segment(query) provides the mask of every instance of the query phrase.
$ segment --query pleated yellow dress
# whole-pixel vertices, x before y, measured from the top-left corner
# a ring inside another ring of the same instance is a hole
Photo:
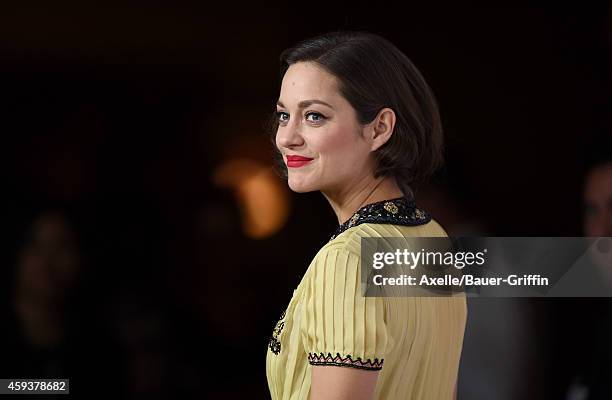
[[[375,203],[357,212],[351,221],[347,221],[342,232],[337,235],[316,254],[275,327],[269,343],[266,361],[266,374],[272,400],[305,400],[309,398],[312,365],[379,370],[375,394],[375,399],[451,399],[456,381],[467,314],[465,296],[461,294],[447,297],[363,297],[361,293],[360,237],[438,237],[447,235],[439,224],[404,199],[395,199],[390,201]]]

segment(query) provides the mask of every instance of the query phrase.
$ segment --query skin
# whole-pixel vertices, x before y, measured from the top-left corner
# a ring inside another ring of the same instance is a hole
[[[308,165],[297,168],[288,168],[288,184],[293,191],[301,193],[319,191],[325,196],[341,223],[345,221],[364,204],[403,196],[394,178],[374,178],[375,161],[372,153],[388,141],[392,134],[396,119],[395,113],[389,108],[382,109],[373,121],[365,125],[359,123],[355,110],[339,91],[338,79],[315,64],[310,62],[301,62],[290,66],[283,79],[277,109],[279,116],[279,126],[276,137],[276,144],[285,161],[288,154],[314,158]]]
[[[390,139],[395,123],[395,113],[389,108],[382,109],[370,124],[361,125],[352,106],[339,92],[337,79],[314,63],[302,62],[290,66],[284,77],[277,107],[279,118],[279,126],[276,137],[276,144],[285,161],[288,154],[314,158],[310,163],[299,168],[288,168],[288,184],[293,191],[301,193],[319,190],[329,202],[340,224],[350,218],[364,204],[403,196],[394,178],[374,178],[373,174],[375,165],[372,153]],[[370,371],[334,366],[312,366],[310,400],[366,400],[373,399],[379,371]]]
[[[603,165],[593,168],[589,173],[586,180],[583,193],[583,200],[585,208],[584,224],[583,228],[586,236],[596,237],[603,236],[612,236],[612,161]]]

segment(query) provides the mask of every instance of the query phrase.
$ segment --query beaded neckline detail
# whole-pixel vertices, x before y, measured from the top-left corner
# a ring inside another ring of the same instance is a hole
[[[405,197],[400,197],[395,199],[385,200],[369,204],[357,210],[353,216],[338,227],[329,240],[330,241],[334,239],[343,232],[348,229],[363,223],[370,223],[389,224],[411,226],[422,225],[430,222],[431,217],[428,213],[421,209],[417,208],[415,202]]]

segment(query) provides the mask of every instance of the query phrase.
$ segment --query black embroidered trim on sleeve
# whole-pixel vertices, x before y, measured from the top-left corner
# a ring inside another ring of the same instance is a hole
[[[363,360],[359,357],[353,360],[351,354],[343,358],[338,352],[334,357],[331,353],[323,354],[325,353],[308,353],[308,360],[311,365],[340,366],[348,367],[367,370],[381,370],[383,365],[384,359],[378,359],[370,360],[372,359]]]

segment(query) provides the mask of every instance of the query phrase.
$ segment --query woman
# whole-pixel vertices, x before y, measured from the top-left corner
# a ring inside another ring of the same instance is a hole
[[[282,81],[276,116],[275,143],[286,170],[289,187],[297,193],[321,191],[336,214],[340,225],[329,241],[317,254],[308,268],[276,326],[269,343],[266,367],[271,399],[451,399],[454,394],[466,316],[465,297],[362,297],[360,285],[360,237],[419,237],[446,236],[444,230],[413,202],[411,186],[429,176],[441,163],[442,135],[439,115],[433,95],[420,73],[396,47],[381,37],[369,33],[338,32],[307,40],[281,53]]]

